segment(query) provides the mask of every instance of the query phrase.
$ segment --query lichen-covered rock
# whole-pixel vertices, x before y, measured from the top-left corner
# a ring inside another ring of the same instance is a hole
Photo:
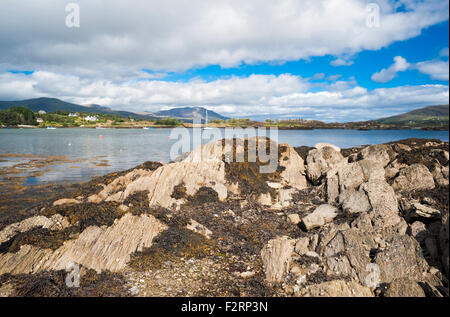
[[[372,210],[370,214],[373,221],[374,221],[375,225],[381,227],[394,226],[400,223],[401,220],[398,214],[398,203],[396,198],[395,193],[391,186],[384,180],[376,180],[370,180],[362,185],[362,190],[367,194]]]
[[[288,271],[291,261],[292,253],[294,249],[294,240],[288,238],[284,236],[269,241],[266,245],[261,252],[261,256],[265,272],[266,279],[269,283],[280,282],[282,281],[284,274]]]
[[[423,257],[421,248],[417,241],[411,237],[406,235],[401,236],[394,236],[385,249],[376,254],[374,261],[379,267],[380,271],[380,283],[390,283],[399,278],[407,278],[413,281],[421,281],[428,269],[428,265]]]
[[[388,289],[385,294],[386,297],[425,297],[425,293],[418,283],[407,278],[398,278],[391,282]]]
[[[399,176],[396,177],[392,186],[395,191],[402,192],[410,192],[416,190],[424,190],[433,189],[435,186],[433,176],[430,172],[427,167],[422,164],[414,164],[405,168],[400,171]]]
[[[369,200],[365,192],[361,191],[352,190],[348,190],[341,193],[339,197],[339,200],[342,205],[343,212],[354,213],[365,213],[370,211],[371,207]]]
[[[313,212],[302,219],[302,223],[306,230],[310,230],[315,228],[320,227],[330,222],[338,215],[338,211],[336,207],[326,204],[324,204],[317,207]]]
[[[342,164],[330,170],[327,174],[327,184],[328,202],[334,203],[339,195],[339,193],[349,190],[356,190],[365,182],[372,180],[385,180],[385,171],[381,164],[375,161],[367,160],[363,160],[346,164]]]
[[[391,160],[390,154],[393,155],[393,151],[386,145],[381,144],[383,145],[371,145],[366,147],[359,152],[358,158],[361,159],[366,159],[380,163],[383,167],[387,166]]]
[[[349,282],[344,280],[332,280],[334,281],[322,282],[323,283],[308,286],[299,292],[298,296],[305,297],[372,297],[374,296],[371,290],[367,287],[353,281]]]
[[[318,184],[321,178],[331,169],[337,165],[344,160],[344,158],[341,153],[329,146],[325,146],[318,149],[314,149],[309,152],[307,158],[306,157],[307,168],[306,170],[308,178],[313,184]]]

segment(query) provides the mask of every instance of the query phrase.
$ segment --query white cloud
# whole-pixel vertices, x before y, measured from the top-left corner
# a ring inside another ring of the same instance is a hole
[[[392,64],[389,68],[385,69],[383,69],[379,72],[373,74],[371,78],[372,80],[376,82],[385,83],[390,81],[396,77],[398,72],[406,71],[410,66],[410,64],[404,58],[400,56],[396,56],[395,58],[394,56],[394,64]]]
[[[120,110],[143,111],[153,112],[161,109],[177,106],[203,106],[230,116],[253,116],[257,114],[277,114],[289,116],[295,115],[328,121],[364,120],[384,116],[390,112],[410,110],[414,107],[446,103],[449,97],[448,85],[425,85],[378,89],[371,91],[357,85],[354,79],[347,81],[342,80],[331,83],[312,84],[308,79],[288,74],[274,75],[254,75],[247,77],[232,77],[208,82],[197,79],[186,82],[174,82],[158,80],[129,81],[120,83],[89,78],[82,78],[72,75],[64,75],[47,72],[36,72],[30,75],[5,73],[0,75],[0,99],[21,99],[45,96],[54,97],[80,104],[90,104],[94,103]],[[319,86],[320,91],[316,91]]]
[[[325,74],[323,73],[317,73],[311,78],[314,80],[320,80],[325,78]]]
[[[438,60],[434,61],[427,61],[418,63],[415,65],[416,67],[420,72],[428,75],[433,79],[445,81],[449,81],[449,61],[441,61]]]
[[[327,77],[327,80],[330,81],[335,81],[339,79],[342,75],[338,74],[334,75],[331,75]]]
[[[330,62],[330,65],[335,66],[350,66],[354,64],[355,63],[351,60],[346,59],[342,58],[338,58]]]
[[[289,61],[327,55],[340,56],[333,64],[340,65],[351,63],[344,56],[351,56],[363,50],[376,50],[395,42],[418,36],[424,28],[448,19],[448,1],[434,0],[387,0],[379,1],[381,8],[381,25],[378,29],[366,27],[366,0],[297,0],[249,0],[244,3],[239,0],[207,1],[202,0],[136,1],[131,3],[124,0],[78,0],[81,16],[81,27],[68,29],[65,25],[65,2],[58,0],[2,0],[0,14],[0,69],[28,69],[77,74],[83,77],[101,77],[113,80],[126,78],[138,69],[150,69],[154,71],[176,71],[214,64],[229,67],[247,63]],[[396,12],[397,5],[404,5],[407,12]]]

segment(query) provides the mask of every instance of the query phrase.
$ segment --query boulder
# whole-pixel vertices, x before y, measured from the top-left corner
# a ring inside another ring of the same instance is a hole
[[[370,214],[373,221],[374,221],[375,225],[380,227],[393,226],[399,224],[401,220],[398,214],[398,203],[396,198],[395,193],[391,186],[384,180],[379,180],[375,179],[367,182],[362,185],[362,190],[367,194],[372,210]]]
[[[306,254],[309,250],[308,248],[309,244],[309,238],[307,237],[303,237],[298,239],[295,245],[295,252],[300,255],[302,255]]]
[[[387,297],[424,297],[426,296],[424,291],[416,281],[409,280],[408,278],[398,278],[391,282],[388,289],[384,295]]]
[[[367,160],[361,160],[356,162],[345,164],[341,164],[327,172],[327,187],[328,203],[334,203],[339,194],[347,190],[357,190],[361,184],[370,180],[385,180],[385,172],[381,164],[375,161]]]
[[[432,172],[432,174],[436,184],[440,186],[448,186],[449,184],[449,166],[445,166],[443,167],[438,164],[436,164]]]
[[[331,205],[327,204],[322,204],[316,208],[313,212],[302,219],[302,223],[306,229],[306,230],[310,230],[315,228],[320,227],[330,222],[337,216],[338,212],[337,208]]]
[[[399,175],[395,178],[392,186],[396,192],[410,192],[416,190],[426,190],[433,189],[435,186],[433,176],[430,172],[427,167],[421,164],[413,164],[399,171]]]
[[[287,217],[289,221],[290,222],[294,224],[297,224],[301,222],[300,218],[298,214],[289,214]]]
[[[340,194],[339,199],[340,203],[342,204],[342,208],[344,212],[351,213],[363,213],[368,212],[371,208],[367,195],[363,191],[347,190]]]
[[[344,158],[341,153],[332,148],[333,147],[325,146],[318,149],[314,149],[309,152],[306,161],[307,166],[306,171],[308,179],[314,184],[318,184],[323,176],[332,168],[344,160]]]
[[[342,151],[341,150],[340,148],[332,144],[326,143],[316,143],[314,147],[319,150],[323,148],[324,147],[330,147],[334,150],[338,152]]]
[[[270,283],[282,282],[285,273],[287,273],[290,265],[292,253],[294,249],[294,241],[285,236],[283,236],[269,241],[264,247],[261,252],[262,261],[265,272],[266,280]]]
[[[390,283],[399,278],[406,278],[413,281],[421,281],[422,277],[428,270],[428,265],[423,257],[421,248],[418,242],[413,238],[407,235],[401,236],[394,236],[385,249],[377,253],[374,258],[374,262],[379,266],[380,272],[380,283]]]
[[[360,151],[358,155],[358,159],[366,159],[380,163],[382,167],[386,167],[389,163],[391,160],[390,154],[393,155],[393,151],[386,145],[381,144],[383,145],[371,145],[366,147]]]
[[[338,280],[334,280],[308,286],[300,291],[296,296],[307,297],[372,297],[374,296],[372,292],[368,287],[364,286],[352,281]]]

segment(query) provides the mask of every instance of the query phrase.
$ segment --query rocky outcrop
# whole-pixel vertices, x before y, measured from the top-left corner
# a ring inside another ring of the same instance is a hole
[[[421,164],[414,164],[401,170],[398,176],[396,177],[392,186],[395,191],[404,192],[410,192],[416,190],[424,190],[433,189],[435,186],[433,176],[430,172],[427,167]]]
[[[314,149],[309,152],[306,160],[307,166],[307,175],[309,180],[314,184],[318,184],[323,176],[331,169],[337,165],[344,160],[344,158],[341,153],[330,146],[324,146],[318,149]]]
[[[17,253],[6,253],[0,256],[0,274],[10,273],[12,274],[33,273],[45,270],[65,270],[68,263],[76,263],[100,272],[104,270],[118,271],[124,268],[132,253],[151,246],[153,238],[167,228],[152,216],[148,215],[134,216],[128,213],[110,227],[104,228],[93,226],[86,228],[76,239],[66,241],[62,246],[54,251],[50,249],[41,249],[35,246],[23,245]]]
[[[266,279],[269,283],[273,283],[282,281],[285,273],[286,273],[290,266],[292,253],[294,249],[294,241],[285,237],[281,237],[269,241],[267,245],[263,248],[261,252],[261,256],[265,272]]]
[[[299,153],[287,144],[280,144],[272,155],[278,167],[268,173],[260,172],[261,162],[251,162],[257,152],[248,151],[251,145],[264,146],[266,138],[212,141],[168,164],[153,164],[151,168],[140,167],[105,178],[90,191],[85,190],[47,204],[34,210],[32,216],[22,221],[12,221],[0,231],[0,294],[14,294],[16,280],[24,279],[19,274],[29,274],[27,278],[42,279],[42,273],[59,272],[71,263],[78,263],[84,268],[104,275],[109,271],[126,276],[127,286],[133,296],[217,295],[222,296],[447,296],[449,258],[448,197],[448,144],[435,141],[414,140],[343,150],[328,144],[319,144],[315,148],[303,147]],[[234,161],[240,155],[248,159],[243,162]]]

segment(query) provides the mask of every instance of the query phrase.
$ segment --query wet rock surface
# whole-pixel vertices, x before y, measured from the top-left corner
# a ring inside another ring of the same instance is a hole
[[[251,146],[268,146],[266,139],[246,140],[237,139],[209,143],[170,164],[147,162],[133,169],[104,176],[78,186],[73,186],[19,213],[5,211],[0,214],[0,296],[346,296],[394,296],[448,296],[449,240],[448,217],[448,143],[435,140],[410,139],[386,144],[342,150],[328,144],[293,149],[288,144],[280,144],[272,155],[277,161],[277,168],[269,173],[261,173],[262,160],[252,160]],[[80,288],[71,288],[66,285],[66,266],[71,263],[80,265]],[[244,162],[234,162],[241,154]]]

